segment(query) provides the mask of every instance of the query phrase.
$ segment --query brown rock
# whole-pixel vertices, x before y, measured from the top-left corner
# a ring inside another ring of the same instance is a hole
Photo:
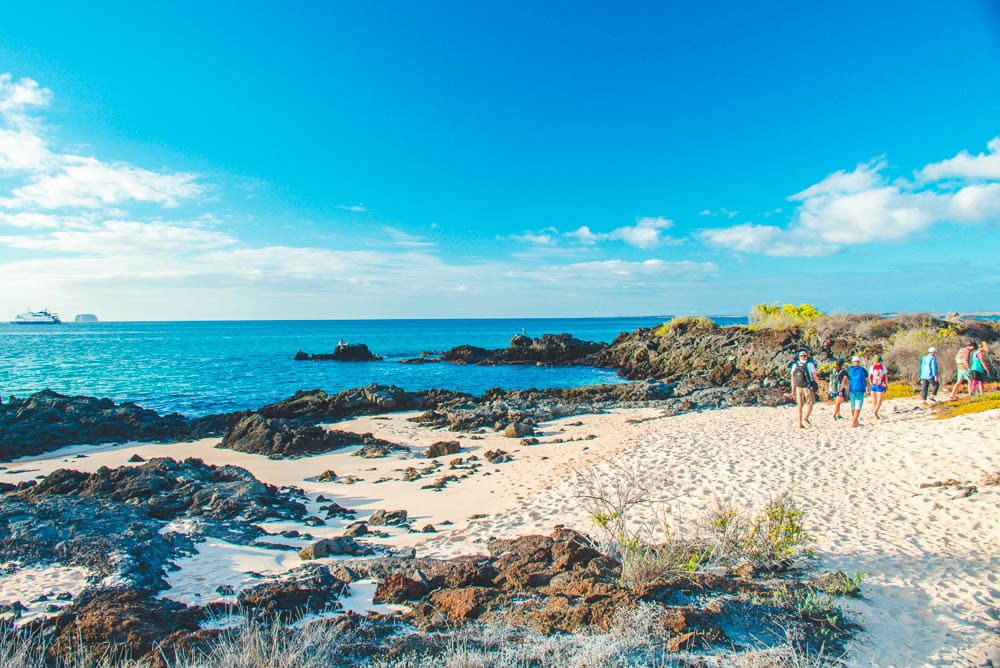
[[[534,434],[534,430],[533,426],[527,423],[519,422],[514,422],[505,426],[503,435],[508,438],[521,438],[526,436],[530,436]]]
[[[152,598],[131,590],[103,592],[77,603],[56,639],[53,648],[56,655],[69,659],[80,645],[100,655],[106,651],[110,653],[107,657],[112,663],[118,660],[142,658],[152,652],[161,639],[178,630],[194,631],[198,629],[196,618],[184,605],[170,601]]]
[[[489,602],[496,598],[499,592],[495,588],[477,587],[468,587],[461,589],[443,589],[433,592],[430,596],[430,603],[438,610],[444,614],[451,623],[460,625],[472,619],[478,618],[486,609]]]
[[[461,451],[461,444],[457,441],[438,441],[428,447],[424,454],[425,458],[434,458],[456,453]]]
[[[391,575],[377,586],[373,599],[374,603],[400,603],[419,599],[427,593],[428,587],[422,582],[409,578],[397,573]]]

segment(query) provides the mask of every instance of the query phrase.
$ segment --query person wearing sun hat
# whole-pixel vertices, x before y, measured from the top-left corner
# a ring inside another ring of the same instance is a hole
[[[847,390],[852,412],[852,427],[857,427],[865,396],[869,393],[869,383],[868,372],[862,364],[861,356],[856,355],[851,358],[851,364],[847,369],[847,373],[842,382],[842,388]]]
[[[989,355],[989,346],[986,341],[980,341],[978,349],[973,352],[970,363],[970,399],[974,396],[977,389],[981,398],[984,393],[984,382],[991,371],[986,360]]]
[[[797,406],[799,428],[813,427],[809,420],[816,399],[814,387],[818,386],[818,379],[816,367],[809,359],[808,351],[802,350],[797,353],[797,361],[790,367],[790,375],[791,387]]]
[[[921,360],[920,377],[922,405],[926,407],[929,401],[936,402],[936,396],[939,386],[938,364],[936,356],[937,350],[934,346],[931,346]]]

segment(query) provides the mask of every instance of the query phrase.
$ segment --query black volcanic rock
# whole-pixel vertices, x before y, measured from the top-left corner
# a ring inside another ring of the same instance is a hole
[[[169,521],[183,514],[215,520],[232,520],[261,521],[266,518],[298,519],[305,513],[305,507],[273,486],[259,481],[248,470],[235,466],[211,466],[198,459],[190,458],[180,462],[170,458],[154,458],[140,466],[125,466],[113,469],[102,467],[90,474],[68,469],[59,469],[44,478],[34,487],[17,495],[21,499],[27,500],[58,496],[104,500],[139,507],[152,518]]]
[[[925,314],[905,315],[885,319],[873,314],[840,314],[819,317],[803,325],[779,329],[738,326],[718,327],[705,320],[683,320],[655,328],[643,328],[618,336],[610,347],[594,356],[595,366],[617,369],[620,374],[629,379],[655,379],[676,384],[677,394],[682,395],[710,387],[747,388],[754,383],[766,388],[779,385],[788,390],[788,370],[798,350],[808,350],[820,364],[855,354],[883,353],[891,378],[915,378],[928,338],[941,335],[953,338],[955,347],[967,340],[1000,341],[1000,327],[996,323],[970,320],[950,323]],[[906,341],[906,334],[916,334],[920,343],[907,352],[893,342],[899,340]],[[755,403],[767,404],[774,400],[767,388]],[[938,360],[947,368],[951,360],[946,358]],[[733,400],[744,401],[743,394]]]
[[[366,344],[362,343],[353,344],[349,343],[339,342],[336,347],[333,353],[326,353],[310,354],[302,351],[298,351],[293,360],[300,361],[335,361],[358,362],[377,361],[385,359],[381,356],[376,355],[371,352]]]
[[[328,430],[321,427],[277,418],[267,418],[257,412],[246,416],[226,432],[221,442],[215,447],[268,456],[272,458],[291,458],[332,451],[352,445],[377,446],[386,451],[407,448],[374,437],[371,433],[360,434],[338,430]]]
[[[495,351],[491,351],[483,348],[465,344],[446,350],[441,354],[441,358],[445,361],[460,364],[477,364],[485,361],[489,359]]]
[[[164,568],[179,554],[194,551],[194,541],[208,535],[241,544],[249,544],[264,534],[254,523],[268,519],[301,519],[306,508],[294,497],[255,479],[247,470],[232,466],[212,467],[195,458],[180,462],[167,458],[155,458],[140,466],[103,467],[90,474],[67,469],[56,470],[32,487],[6,494],[0,504],[0,562],[16,561],[22,564],[51,563],[84,566],[94,571],[96,579],[108,577],[137,590],[153,592],[166,587]],[[161,530],[168,522],[181,518],[189,519],[190,535]]]
[[[365,387],[350,389],[331,395],[319,389],[297,392],[287,399],[259,408],[258,413],[268,418],[279,418],[309,422],[330,422],[363,415],[372,415],[398,411],[419,410],[429,410],[444,405],[458,405],[472,402],[474,398],[468,394],[444,390],[430,390],[415,392],[408,392],[400,387],[373,384]]]
[[[533,364],[547,366],[580,365],[592,365],[596,355],[608,347],[607,343],[582,341],[567,333],[561,334],[545,334],[537,339],[532,339],[522,334],[515,335],[507,348],[491,350],[469,345],[461,345],[441,353],[441,360],[459,364],[498,365],[507,364]]]
[[[0,460],[9,460],[18,457],[37,454],[73,444],[90,444],[132,441],[168,441],[187,440],[220,434],[231,417],[225,414],[193,420],[176,413],[161,416],[154,411],[129,403],[115,404],[111,399],[80,396],[64,396],[48,389],[24,399],[16,399],[0,405]]]

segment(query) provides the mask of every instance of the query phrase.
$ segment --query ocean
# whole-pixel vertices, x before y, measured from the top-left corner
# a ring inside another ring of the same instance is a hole
[[[660,324],[671,316],[630,317],[626,318],[282,321],[64,323],[57,326],[0,325],[0,394],[5,400],[11,395],[22,397],[47,388],[66,394],[83,394],[133,402],[160,412],[178,412],[191,416],[256,408],[289,396],[297,390],[319,388],[331,393],[374,383],[397,385],[409,391],[440,388],[479,394],[489,389],[559,388],[624,382],[614,371],[587,367],[463,366],[444,363],[416,365],[400,364],[401,359],[418,357],[421,352],[440,352],[464,343],[491,349],[506,347],[512,336],[524,330],[530,337],[567,332],[583,340],[611,342],[619,333]],[[373,353],[386,357],[384,361],[367,363],[293,362],[296,351],[331,352],[339,340],[367,344]],[[721,324],[746,323],[746,318],[715,318]]]

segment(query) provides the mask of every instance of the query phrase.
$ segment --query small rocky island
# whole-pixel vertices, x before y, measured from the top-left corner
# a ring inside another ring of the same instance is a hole
[[[339,361],[356,362],[379,361],[385,358],[371,352],[366,344],[362,343],[348,343],[340,341],[332,353],[323,353],[311,354],[298,350],[294,358],[295,361]]]

